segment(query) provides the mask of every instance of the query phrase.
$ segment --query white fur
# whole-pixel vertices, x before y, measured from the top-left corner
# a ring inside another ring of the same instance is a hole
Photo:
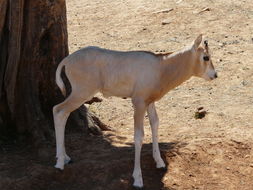
[[[80,50],[66,57],[59,65],[56,72],[56,82],[65,95],[65,87],[60,76],[62,67],[65,66],[65,71],[72,88],[71,94],[63,102],[53,107],[53,111],[56,135],[57,154],[57,158],[56,168],[64,169],[64,164],[68,163],[71,159],[66,154],[64,142],[64,135],[65,125],[68,117],[71,112],[76,109],[82,104],[92,98],[95,93],[100,92],[107,96],[112,96],[127,97],[131,98],[134,108],[134,131],[135,153],[135,161],[133,174],[134,182],[134,186],[139,187],[143,186],[140,158],[142,144],[144,136],[143,121],[145,113],[147,110],[152,130],[153,148],[153,155],[157,168],[165,167],[165,164],[161,157],[158,142],[158,132],[159,120],[156,111],[154,102],[158,100],[162,97],[169,91],[188,79],[192,76],[197,76],[210,79],[215,72],[212,66],[207,69],[203,62],[199,60],[205,50],[199,46],[202,40],[201,34],[190,47],[174,53],[160,54],[154,54],[150,52],[138,51],[123,52],[104,49],[96,47],[88,47]],[[208,78],[205,73],[209,76]]]

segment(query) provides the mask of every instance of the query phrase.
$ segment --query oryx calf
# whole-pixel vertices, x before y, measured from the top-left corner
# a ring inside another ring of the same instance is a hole
[[[159,122],[154,102],[160,99],[170,90],[179,85],[193,76],[201,77],[207,80],[211,80],[217,77],[208,49],[208,45],[206,40],[201,47],[202,37],[200,34],[190,47],[184,48],[183,50],[172,53],[162,54],[155,54],[150,52],[138,51],[131,51],[125,52],[115,51],[93,47],[89,47],[81,49],[66,57],[59,65],[56,72],[56,82],[65,96],[65,87],[60,75],[62,69],[65,65],[65,71],[72,88],[72,92],[64,101],[53,108],[56,137],[57,153],[57,162],[55,168],[64,169],[64,165],[70,161],[70,157],[66,154],[64,142],[64,134],[66,121],[70,113],[84,103],[92,98],[95,93],[100,92],[105,96],[110,96],[127,97],[131,98],[134,108],[134,131],[135,153],[135,161],[133,175],[135,187],[143,187],[142,174],[140,164],[140,157],[144,133],[143,122],[145,113],[147,110],[152,130],[153,150],[153,156],[158,169],[166,166],[160,155],[160,151],[158,145],[158,128]]]

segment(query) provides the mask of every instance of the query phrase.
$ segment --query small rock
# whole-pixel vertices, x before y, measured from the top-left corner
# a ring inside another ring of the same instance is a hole
[[[205,109],[203,108],[205,107],[200,107],[196,109],[199,111]]]
[[[195,117],[194,115],[195,119],[200,119],[204,118],[207,112],[205,111],[201,111],[203,112],[195,112]]]
[[[240,83],[244,86],[247,86],[248,84],[248,82],[244,80]]]
[[[250,68],[246,67],[241,68],[244,70],[250,70],[248,69]]]
[[[232,156],[228,156],[228,157],[231,161],[233,158]]]
[[[168,20],[164,20],[163,22],[162,20],[162,25],[166,25],[171,23],[172,22]]]
[[[198,110],[195,112],[194,118],[196,119],[200,119],[204,118],[207,113],[204,109],[204,107],[200,107],[196,109]]]
[[[227,43],[225,42],[223,42],[219,44],[222,48],[223,47],[227,45]]]

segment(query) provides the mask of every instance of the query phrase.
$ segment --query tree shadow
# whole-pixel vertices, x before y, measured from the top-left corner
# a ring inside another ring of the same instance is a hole
[[[64,171],[60,171],[54,168],[55,160],[55,147],[54,145],[41,149],[36,150],[34,149],[25,150],[18,149],[10,151],[5,154],[0,153],[1,158],[3,155],[3,161],[0,165],[0,187],[4,185],[4,189],[8,190],[17,188],[21,190],[24,189],[28,190],[32,189],[55,190],[59,189],[64,190],[130,190],[134,189],[132,186],[133,182],[132,175],[134,164],[134,148],[132,145],[120,147],[113,146],[107,136],[90,136],[80,133],[73,132],[66,135],[66,147],[68,154],[73,158],[73,164],[66,165]],[[141,162],[145,190],[170,190],[163,184],[163,178],[167,171],[167,169],[157,169],[152,156],[152,144],[144,144],[142,149]],[[161,154],[168,168],[168,159],[176,155],[180,148],[186,145],[180,142],[171,142],[169,143],[160,143]]]

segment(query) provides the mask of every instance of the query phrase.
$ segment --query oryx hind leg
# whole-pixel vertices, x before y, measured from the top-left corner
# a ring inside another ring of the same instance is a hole
[[[71,159],[70,158],[66,153],[64,141],[65,128],[66,122],[71,112],[78,108],[79,107],[85,102],[91,99],[95,93],[95,90],[86,90],[88,91],[82,90],[83,91],[72,89],[72,93],[65,100],[65,101],[55,106],[54,105],[53,112],[55,129],[56,141],[56,152],[57,162],[55,166],[55,167],[63,170],[65,164],[69,163]]]
[[[147,110],[150,123],[152,132],[153,150],[153,157],[156,163],[156,167],[159,168],[165,168],[165,164],[161,157],[159,148],[158,139],[158,135],[159,119],[156,111],[155,104],[153,103],[149,104],[149,105]]]

